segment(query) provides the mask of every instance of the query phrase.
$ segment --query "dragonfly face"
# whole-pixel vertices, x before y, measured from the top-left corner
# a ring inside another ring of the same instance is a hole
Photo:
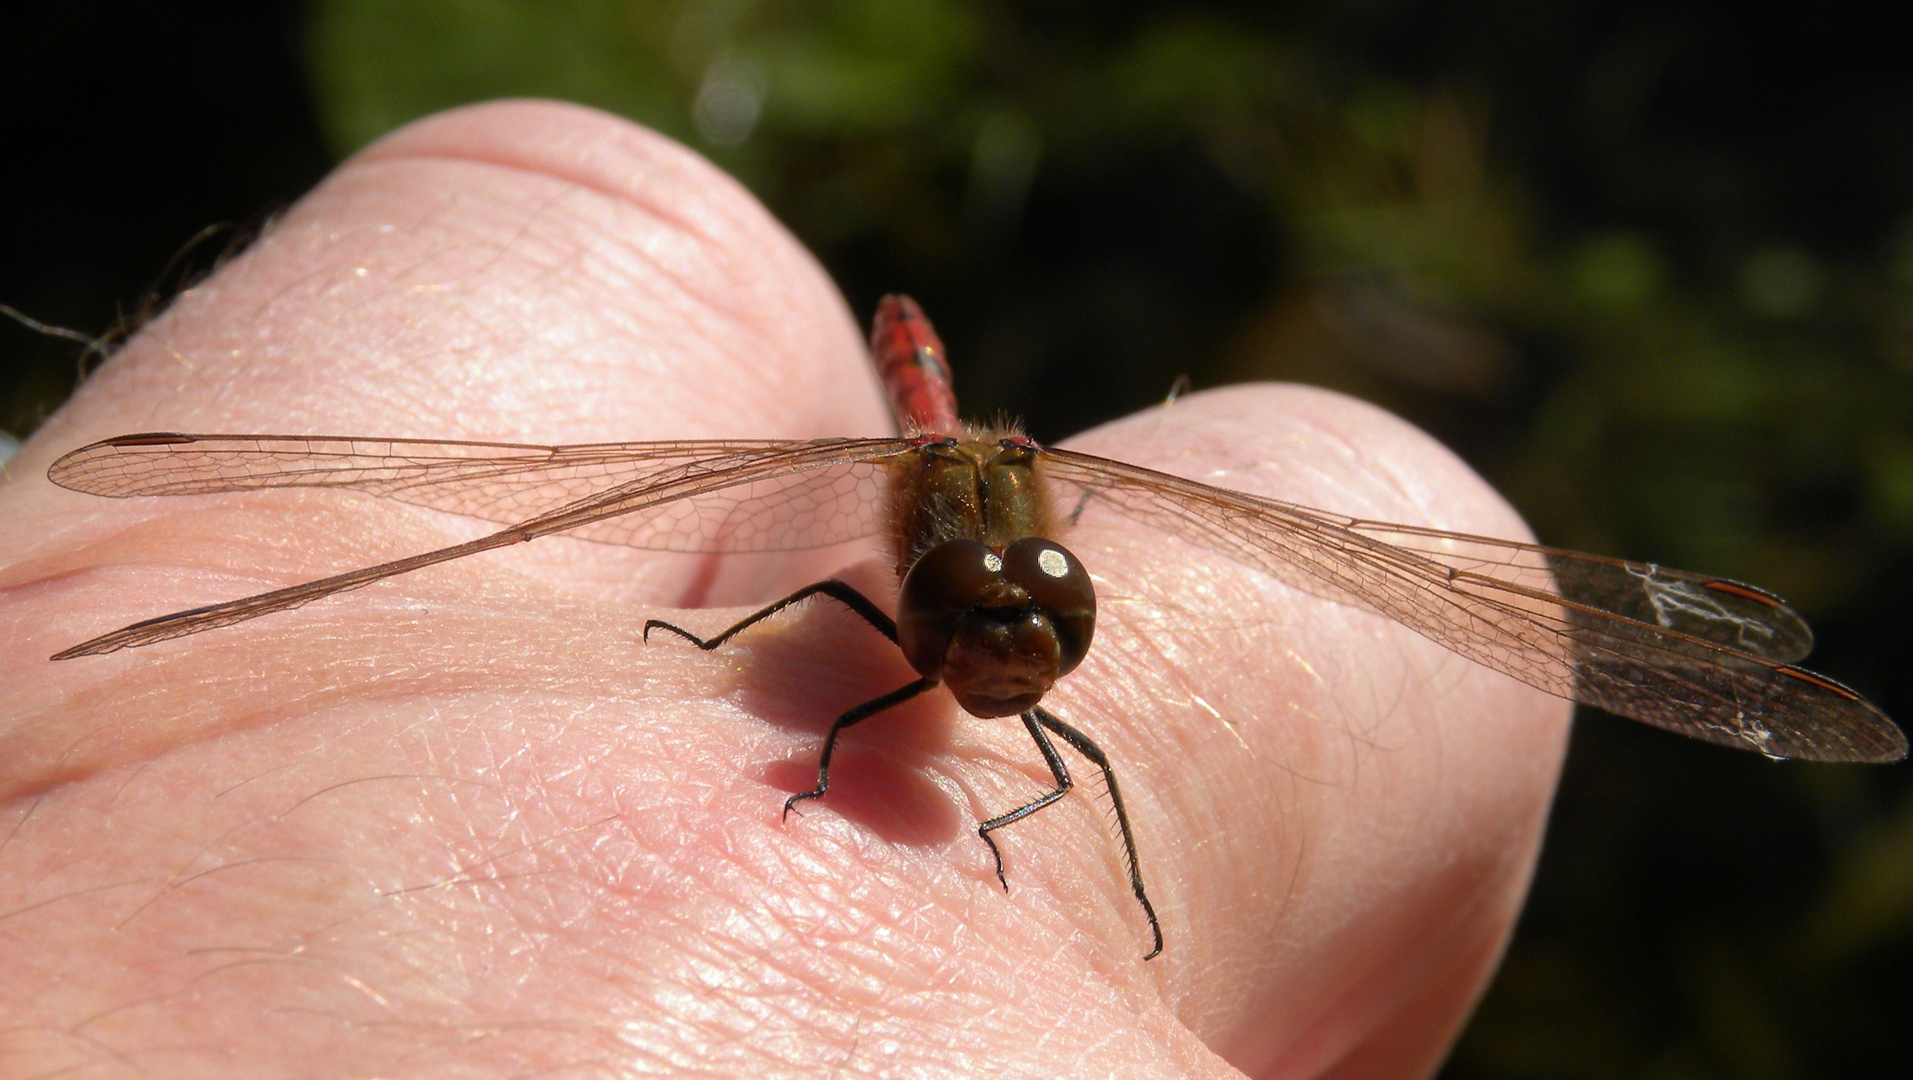
[[[978,539],[962,538],[942,542],[919,558],[904,579],[899,602],[898,642],[910,664],[923,676],[944,681],[965,711],[983,718],[1016,715],[1035,706],[1058,678],[1074,669],[1086,655],[1093,636],[1096,597],[1088,574],[1077,559],[1060,545],[1041,537],[1025,537],[997,552]]]

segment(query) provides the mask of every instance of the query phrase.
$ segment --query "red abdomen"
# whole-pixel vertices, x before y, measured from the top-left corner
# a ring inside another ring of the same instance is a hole
[[[872,325],[871,350],[900,425],[908,433],[959,434],[959,425],[944,347],[919,306],[907,296],[891,295],[880,300]]]

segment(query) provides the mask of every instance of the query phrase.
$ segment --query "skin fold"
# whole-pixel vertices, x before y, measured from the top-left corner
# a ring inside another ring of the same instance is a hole
[[[1462,660],[1380,618],[1295,591],[1217,556],[1103,515],[1064,535],[1099,591],[1095,647],[1043,704],[1108,750],[1121,779],[1168,948],[1153,962],[1091,767],[1064,751],[1080,784],[1068,799],[1000,832],[1011,892],[998,886],[975,823],[1041,794],[1048,773],[1017,722],[965,718],[941,689],[845,735],[828,797],[781,821],[783,799],[809,785],[822,732],[835,714],[912,678],[896,650],[828,601],[808,604],[712,655],[638,630],[652,616],[713,633],[762,602],[834,573],[890,605],[896,582],[874,547],[720,559],[556,539],[466,559],[240,626],[112,655],[49,664],[52,652],[137,619],[304,580],[477,535],[478,524],[350,494],[299,491],[115,501],[55,489],[43,476],[56,455],[94,439],[139,430],[348,434],[541,442],[884,434],[891,424],[853,316],[819,267],[738,184],[662,137],[583,108],[520,101],[458,110],[403,129],[346,163],[261,238],[141,332],[7,463],[0,516],[0,1076],[839,1076],[1412,1077],[1432,1072],[1491,974],[1528,882],[1567,733],[1568,705]],[[1454,457],[1395,418],[1324,391],[1264,384],[1199,394],[1071,439],[1072,447],[1341,512],[1523,539],[1520,519]]]

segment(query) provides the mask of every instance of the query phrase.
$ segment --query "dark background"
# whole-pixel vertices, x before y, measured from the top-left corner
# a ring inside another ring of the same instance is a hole
[[[75,1],[10,4],[0,57],[0,300],[48,322],[102,334],[213,263],[233,233],[215,234],[169,265],[207,225],[255,226],[316,182],[335,160],[399,122],[466,100],[539,93],[611,108],[683,139],[744,179],[823,258],[859,311],[890,290],[919,297],[949,342],[968,409],[1021,415],[1045,439],[1157,402],[1180,373],[1202,386],[1251,378],[1304,379],[1379,401],[1445,438],[1511,497],[1547,541],[1756,580],[1794,599],[1823,633],[1813,662],[1904,718],[1912,716],[1913,480],[1913,73],[1888,5],[1349,1],[1290,4],[809,0],[740,4],[693,0],[341,0],[153,5]],[[1590,715],[1579,726],[1534,896],[1502,973],[1447,1069],[1450,1077],[1787,1077],[1907,1074],[1913,1009],[1913,789],[1907,769],[1778,765]],[[78,347],[0,324],[0,429],[23,438],[77,378]]]

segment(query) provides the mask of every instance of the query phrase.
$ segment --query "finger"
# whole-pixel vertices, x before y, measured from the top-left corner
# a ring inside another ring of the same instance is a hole
[[[556,642],[576,627],[548,592],[586,601],[717,603],[759,599],[828,574],[838,553],[798,553],[705,565],[690,557],[554,538],[434,569],[250,625],[156,647],[180,658],[169,667],[144,650],[41,671],[51,653],[142,618],[264,591],[441,546],[495,528],[338,493],[281,491],[242,496],[109,500],[55,489],[42,478],[55,455],[98,438],[139,430],[340,434],[542,442],[882,433],[890,423],[856,328],[825,274],[748,193],[700,158],[652,133],[591,110],[546,103],[503,103],[446,113],[396,133],[348,162],[236,257],[143,330],[11,461],[0,530],[16,560],[4,576],[15,626],[5,669],[35,676],[12,683],[19,715],[37,715],[87,686],[104,700],[146,702],[150,709],[113,709],[109,733],[88,738],[59,724],[10,731],[8,767],[83,769],[96,751],[120,760],[254,716],[275,693],[317,661],[302,626],[335,643],[359,636],[338,658],[388,671],[429,643],[455,642],[517,620],[516,636]],[[198,687],[195,708],[129,679]]]
[[[764,438],[883,433],[890,423],[853,320],[819,267],[743,188],[685,149],[643,129],[590,110],[546,103],[509,103],[459,110],[404,129],[351,160],[265,232],[254,247],[185,295],[114,358],[36,438],[14,468],[36,475],[54,454],[96,438],[140,430],[343,434],[550,443],[701,437]],[[671,581],[646,588],[655,556],[560,541],[500,558],[558,582],[647,600],[742,601],[815,574],[814,560],[752,561],[745,578],[705,584],[697,597],[678,596]],[[143,500],[116,504],[65,496],[70,513],[180,510]],[[346,568],[317,557],[303,573]],[[279,552],[261,553],[291,575]],[[279,495],[269,505],[289,509],[296,501]]]
[[[130,428],[279,430],[288,423],[430,437],[580,442],[633,438],[634,427],[657,438],[861,435],[888,423],[854,324],[822,270],[740,185],[679,145],[607,114],[549,102],[512,102],[459,109],[402,129],[350,160],[269,228],[251,249],[182,297],[77,394],[45,433],[68,442]]]
[[[1339,1062],[1388,1063],[1388,1072],[1419,1076],[1434,1066],[1490,973],[1526,888],[1566,738],[1568,704],[1458,657],[1382,617],[1302,593],[1249,568],[1110,516],[1088,516],[1070,541],[1099,583],[1099,621],[1092,657],[1051,696],[1053,710],[1091,733],[1118,764],[1149,883],[1169,941],[1162,964],[1174,1008],[1202,1040],[1246,1072],[1313,1075]],[[1518,517],[1458,459],[1398,419],[1335,394],[1302,388],[1257,386],[1200,395],[1084,435],[1072,446],[1217,484],[1348,514],[1518,539],[1528,536]],[[1132,911],[1121,928],[1130,951],[1146,940]],[[1100,880],[1120,911],[1121,880],[1103,870]]]

